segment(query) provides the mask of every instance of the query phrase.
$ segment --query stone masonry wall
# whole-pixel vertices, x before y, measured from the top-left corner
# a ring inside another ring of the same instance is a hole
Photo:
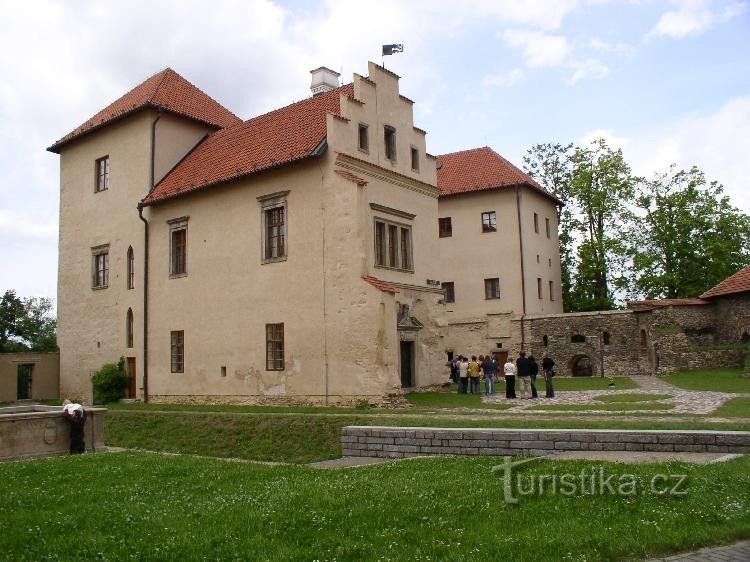
[[[688,431],[648,431],[543,429],[537,430],[423,428],[368,426],[347,426],[342,429],[342,451],[344,456],[396,458],[430,455],[543,456],[558,452],[583,450],[600,451],[691,452],[737,453],[750,453],[750,432]]]

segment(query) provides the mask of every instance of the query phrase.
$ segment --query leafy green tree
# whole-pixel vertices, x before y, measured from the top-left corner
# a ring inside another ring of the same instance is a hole
[[[124,358],[121,357],[118,363],[107,363],[96,373],[92,379],[95,403],[100,404],[105,404],[115,402],[124,396],[124,390],[130,380],[130,376],[125,372],[124,365]]]
[[[36,351],[40,352],[57,350],[56,337],[56,321],[52,316],[52,303],[50,299],[44,298],[19,298],[13,290],[7,290],[0,299],[0,352]]]
[[[695,297],[750,263],[750,217],[732,206],[721,185],[714,181],[707,184],[705,174],[695,166],[688,170],[679,170],[673,164],[667,172],[657,174],[653,180],[642,182],[636,201],[640,218],[631,235],[635,284],[635,291],[650,298],[670,298]]]

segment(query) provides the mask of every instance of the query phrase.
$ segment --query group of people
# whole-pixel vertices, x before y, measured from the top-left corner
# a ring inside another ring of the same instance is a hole
[[[458,354],[449,362],[452,381],[458,385],[458,393],[480,394],[480,381],[485,380],[485,391],[487,395],[495,394],[495,384],[500,383],[500,365],[497,359],[491,355],[466,357]],[[516,378],[520,385],[520,397],[533,399],[538,397],[536,382],[541,367],[533,356],[527,357],[525,352],[521,351],[515,362],[509,357],[502,367],[502,371],[507,399],[516,399]],[[545,383],[545,397],[554,398],[553,378],[555,362],[545,353],[542,360],[541,368]]]

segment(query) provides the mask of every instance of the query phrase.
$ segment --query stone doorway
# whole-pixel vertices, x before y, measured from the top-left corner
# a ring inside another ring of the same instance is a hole
[[[32,398],[33,370],[34,364],[19,364],[17,368],[17,400],[28,400]]]
[[[586,355],[575,355],[571,361],[571,368],[572,376],[577,377],[582,377],[586,376],[589,377],[593,375],[593,369],[590,357]]]
[[[400,364],[401,384],[402,388],[412,388],[414,385],[414,341],[400,341]]]

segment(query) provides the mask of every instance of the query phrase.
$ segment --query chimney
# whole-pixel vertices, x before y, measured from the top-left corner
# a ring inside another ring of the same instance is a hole
[[[339,83],[338,79],[340,74],[326,67],[320,67],[311,71],[312,78],[311,85],[311,90],[313,97],[339,87]]]

